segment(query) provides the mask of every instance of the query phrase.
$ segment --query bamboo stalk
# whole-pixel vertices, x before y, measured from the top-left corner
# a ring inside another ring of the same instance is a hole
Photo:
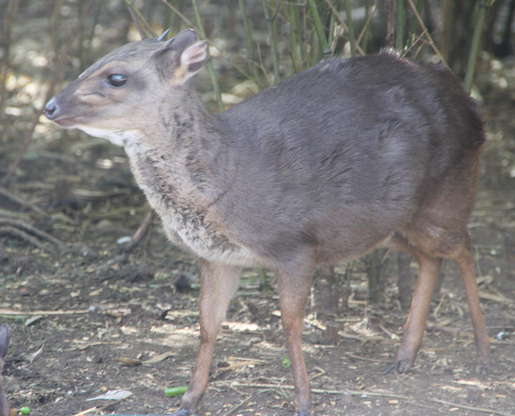
[[[292,61],[293,67],[295,72],[299,72],[302,68],[302,64],[300,63],[299,56],[298,31],[298,7],[294,3],[290,3],[289,10],[290,32],[290,37],[292,57]]]
[[[331,51],[326,37],[324,31],[320,16],[317,9],[315,0],[307,0],[310,13],[313,20],[314,26],[317,34],[320,47],[321,47],[323,59],[328,59],[331,55]]]
[[[475,29],[474,31],[471,49],[467,66],[466,74],[464,84],[465,91],[470,94],[472,86],[479,47],[481,41],[481,37],[486,16],[488,10],[491,6],[495,0],[480,0],[478,6],[478,12]]]
[[[395,5],[395,43],[396,49],[400,52],[404,50],[404,45],[405,13],[404,0],[396,0]]]
[[[219,111],[223,112],[225,109],[222,99],[219,85],[212,63],[211,57],[208,52],[208,58],[206,62],[206,67],[210,75],[215,95]],[[192,3],[197,22],[197,25],[199,29],[199,33],[201,34],[202,38],[207,39],[203,25],[197,2],[196,0],[192,0]]]
[[[302,23],[299,27],[299,37],[301,40],[300,44],[301,48],[301,54],[303,66],[309,66],[310,60],[308,50],[309,41],[308,37],[307,20],[307,6],[304,0],[297,0],[299,13],[302,10],[302,18],[301,23]]]
[[[328,45],[332,45],[334,40],[334,29],[336,22],[336,18],[334,13],[331,13],[330,16],[329,23],[329,27],[327,31],[328,35],[327,37],[328,41]],[[339,0],[335,0],[337,1]]]
[[[292,62],[293,72],[295,73],[300,71],[299,60],[299,52],[298,29],[297,8],[297,4],[293,2],[288,2],[287,6],[285,0],[279,0],[280,5],[284,12],[286,19],[290,26],[290,44],[291,46],[290,55]]]
[[[259,81],[258,66],[255,61],[256,59],[255,49],[249,22],[248,16],[246,12],[245,1],[243,0],[238,0],[240,8],[242,14],[242,18],[247,42],[249,54],[251,60],[252,72],[254,77],[254,81],[259,86]]]
[[[272,28],[272,37],[271,39],[278,58],[279,58],[278,38],[277,23],[277,16],[279,8],[277,7],[276,6],[275,0],[269,0],[270,2],[270,6],[273,10],[275,9],[274,13],[273,13],[271,22]],[[280,81],[280,74],[278,71],[277,75],[278,75],[276,83]],[[279,72],[279,64],[277,68]]]
[[[279,60],[278,55],[277,44],[274,40],[274,34],[272,18],[270,14],[266,0],[262,0],[262,4],[268,28],[270,45],[271,49],[273,66],[274,70],[274,83],[280,82],[279,65]]]
[[[371,20],[371,16],[374,14],[370,12],[370,0],[366,0],[365,5],[365,23],[361,32],[358,38],[357,43],[360,44],[361,39],[363,39],[362,48],[365,53],[366,53],[368,44],[368,40],[367,35],[369,24]],[[374,4],[374,9],[376,6],[376,4]]]
[[[351,9],[350,0],[345,0],[345,6],[347,18],[347,22],[349,34],[349,39],[351,52],[351,56],[354,57],[356,56],[356,43],[353,26]]]

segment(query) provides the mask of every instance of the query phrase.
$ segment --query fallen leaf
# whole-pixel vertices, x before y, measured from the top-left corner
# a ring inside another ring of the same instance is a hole
[[[125,365],[130,366],[137,366],[142,364],[142,362],[141,361],[128,358],[124,357],[119,357],[121,358],[116,358],[116,361],[118,361]]]
[[[174,354],[170,352],[166,352],[166,353],[161,354],[153,357],[147,360],[142,362],[142,364],[152,364],[160,362],[164,360],[173,355]]]
[[[87,399],[85,400],[87,401],[100,400],[122,400],[129,397],[133,395],[133,393],[129,391],[120,389],[118,390],[108,391],[108,392],[102,395],[93,398]]]

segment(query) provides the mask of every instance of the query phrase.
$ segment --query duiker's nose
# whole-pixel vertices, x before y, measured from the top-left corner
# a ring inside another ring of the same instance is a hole
[[[47,118],[51,120],[53,120],[56,118],[59,108],[56,102],[54,97],[47,103],[44,109],[44,113]]]

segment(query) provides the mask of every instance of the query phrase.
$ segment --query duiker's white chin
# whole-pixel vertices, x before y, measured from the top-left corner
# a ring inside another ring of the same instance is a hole
[[[75,127],[94,137],[103,138],[118,146],[124,147],[132,141],[136,139],[138,135],[135,131],[125,130],[113,130],[98,128],[91,127],[78,124]]]

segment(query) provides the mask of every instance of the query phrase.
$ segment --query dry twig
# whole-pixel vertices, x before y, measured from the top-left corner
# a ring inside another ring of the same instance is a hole
[[[310,389],[312,393],[323,394],[342,394],[344,391],[349,394],[357,396],[362,396],[364,395],[374,397],[388,397],[392,398],[405,400],[409,400],[410,398],[406,396],[394,394],[386,392],[373,392],[362,390],[363,391],[343,390]],[[255,388],[276,389],[280,388],[281,389],[293,390],[295,386],[289,385],[270,384],[254,383],[242,383],[227,381],[220,381],[216,382],[212,382],[211,385],[225,385],[229,384],[235,387],[250,387]]]
[[[508,413],[491,409],[482,408],[478,407],[463,405],[438,399],[430,399],[430,400],[435,402],[453,407],[461,408],[463,409],[486,413],[495,414],[506,416],[515,416],[515,414],[513,413]]]
[[[0,315],[9,316],[34,316],[45,315],[54,316],[67,315],[86,314],[90,312],[88,309],[76,310],[49,311],[42,310],[38,311],[24,311],[8,309],[0,309]]]

